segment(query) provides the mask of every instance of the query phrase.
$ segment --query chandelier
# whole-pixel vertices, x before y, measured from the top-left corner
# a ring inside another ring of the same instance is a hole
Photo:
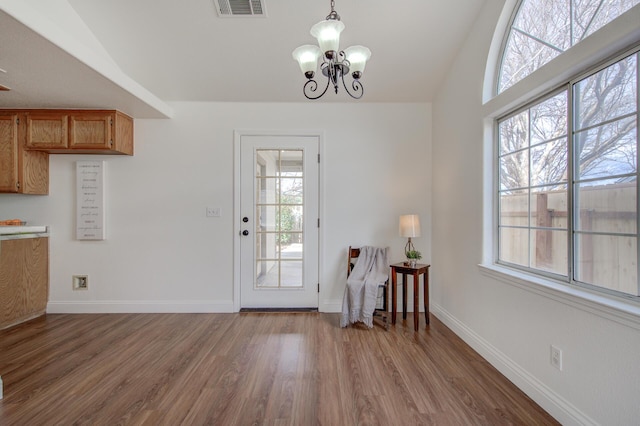
[[[294,59],[297,60],[303,73],[308,80],[303,87],[303,93],[307,99],[318,99],[324,95],[332,83],[336,95],[341,81],[345,90],[353,99],[360,99],[363,94],[363,87],[360,80],[367,61],[371,55],[371,51],[367,48],[359,45],[348,47],[343,51],[339,49],[339,42],[340,34],[345,27],[335,9],[335,1],[331,0],[331,13],[322,21],[314,25],[309,32],[317,39],[319,47],[314,45],[304,45],[295,49],[292,54]],[[318,88],[318,84],[314,78],[317,68],[318,60],[322,55],[323,61],[320,66],[322,74],[328,79],[323,91],[316,96],[315,93]],[[350,73],[353,80],[351,84],[352,92],[348,87],[344,77]]]

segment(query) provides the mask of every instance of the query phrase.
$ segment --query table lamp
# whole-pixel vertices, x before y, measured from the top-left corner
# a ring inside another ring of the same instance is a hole
[[[415,249],[412,243],[411,238],[420,236],[421,230],[419,216],[414,214],[410,215],[401,215],[399,222],[399,233],[401,237],[407,237],[408,241],[405,247],[405,254],[412,250],[416,250]]]

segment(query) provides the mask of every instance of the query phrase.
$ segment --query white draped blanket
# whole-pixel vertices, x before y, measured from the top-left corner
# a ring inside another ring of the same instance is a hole
[[[384,284],[388,277],[388,271],[389,265],[387,259],[387,248],[379,248],[366,246],[361,248],[360,254],[357,259],[353,269],[348,277],[343,300],[341,323],[341,327],[345,327],[349,324],[357,322],[362,322],[369,327],[373,327],[373,318],[379,286]]]

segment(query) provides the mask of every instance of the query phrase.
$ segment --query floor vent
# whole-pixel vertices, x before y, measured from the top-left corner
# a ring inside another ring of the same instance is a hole
[[[220,17],[266,17],[266,12],[264,0],[213,0]]]

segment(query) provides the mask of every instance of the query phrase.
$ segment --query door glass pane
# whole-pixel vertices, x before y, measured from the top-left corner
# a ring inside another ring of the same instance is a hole
[[[297,176],[302,177],[303,173],[303,150],[281,150],[280,153],[281,157],[281,161],[279,170],[279,174],[282,176],[296,177]]]
[[[300,176],[300,178],[280,178],[281,185],[280,188],[281,193],[280,194],[282,204],[297,205],[295,204],[301,205],[303,202],[303,180]]]
[[[300,260],[302,259],[302,232],[295,233],[279,233],[280,243],[282,248],[281,255],[281,259],[285,259],[289,260],[293,259]]]
[[[279,276],[278,263],[275,261],[257,260],[257,278],[256,287],[261,288],[277,288],[278,284]]]
[[[258,247],[256,247],[256,288],[303,288],[302,268],[304,235],[303,229],[304,201],[304,189],[303,150],[256,150],[256,208],[259,219],[256,226],[256,239]]]
[[[303,271],[302,264],[302,260],[298,261],[281,261],[281,272],[280,287],[293,288],[299,288],[302,281],[302,275]]]

